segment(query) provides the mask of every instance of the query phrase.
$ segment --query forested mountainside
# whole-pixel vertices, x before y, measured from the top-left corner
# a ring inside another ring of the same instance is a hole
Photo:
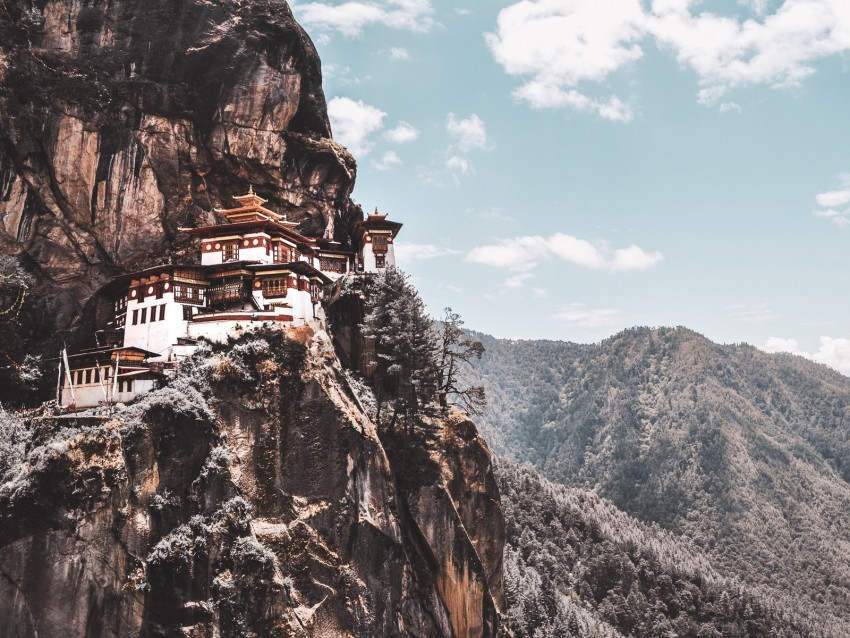
[[[487,350],[472,376],[486,388],[490,404],[478,422],[494,449],[516,460],[530,462],[545,476],[560,483],[591,488],[629,514],[684,536],[710,558],[715,567],[748,583],[768,587],[843,623],[850,633],[850,443],[850,380],[829,368],[791,355],[769,355],[749,346],[717,345],[690,330],[635,328],[591,346],[551,341],[508,341],[480,335]]]
[[[613,504],[584,489],[567,487],[549,482],[527,465],[522,466],[501,458],[496,466],[508,534],[505,569],[505,585],[512,630],[517,638],[597,637],[601,638],[681,636],[700,638],[795,638],[846,635],[845,627],[815,614],[803,617],[809,610],[792,599],[780,600],[717,574],[706,557],[679,538],[655,526],[648,526],[617,509]]]
[[[470,421],[456,415],[432,422],[433,437],[425,449],[411,437],[387,444],[352,392],[326,334],[304,328],[284,336],[281,331],[251,332],[231,344],[200,350],[167,385],[130,406],[25,421],[0,409],[0,634],[3,638],[185,636],[196,638],[402,636],[444,638],[494,638],[507,635],[501,627],[504,526],[489,452]],[[417,454],[429,460],[413,469],[404,465]]]

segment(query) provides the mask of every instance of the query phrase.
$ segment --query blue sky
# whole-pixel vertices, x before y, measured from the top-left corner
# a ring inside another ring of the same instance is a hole
[[[469,327],[503,337],[596,341],[631,325],[686,326],[720,342],[747,342],[769,350],[799,351],[850,374],[850,295],[848,291],[850,220],[850,3],[845,0],[704,0],[536,0],[468,3],[437,0],[297,2],[292,8],[319,48],[335,138],[348,147],[359,161],[355,197],[368,211],[377,207],[403,223],[398,264],[411,275],[433,314],[448,304],[463,315]]]

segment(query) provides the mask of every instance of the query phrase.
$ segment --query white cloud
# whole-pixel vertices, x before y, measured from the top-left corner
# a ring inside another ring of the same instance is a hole
[[[831,208],[824,210],[816,210],[812,211],[812,214],[817,217],[828,219],[838,226],[844,226],[850,224],[850,208],[841,211]]]
[[[364,78],[357,77],[349,66],[341,65],[337,65],[330,63],[322,66],[323,76],[327,79],[333,79],[338,84],[342,86],[358,86],[363,83],[364,79],[367,80],[371,79],[371,75]]]
[[[760,19],[728,17],[705,12],[693,14],[688,0],[654,0],[647,22],[647,28],[658,44],[673,51],[681,65],[689,67],[698,74],[701,85],[711,90],[726,90],[740,86],[762,84],[778,88],[799,85],[802,80],[815,72],[811,64],[819,59],[850,50],[850,5],[844,0],[787,0],[772,13]],[[767,9],[765,4],[755,3],[756,9]]]
[[[320,32],[334,31],[349,37],[359,36],[365,28],[374,25],[382,25],[387,27],[416,32],[424,32],[430,30],[435,24],[432,17],[433,9],[429,0],[378,0],[366,1],[352,0],[339,3],[319,2],[292,5],[293,10],[301,23]]]
[[[785,352],[805,357],[817,362],[822,363],[850,377],[850,338],[834,338],[827,336],[821,336],[818,352],[810,353],[800,350],[798,342],[792,338],[769,337],[762,349],[770,353]]]
[[[419,136],[419,131],[409,123],[401,121],[393,128],[386,132],[385,138],[392,142],[399,144],[415,141]]]
[[[478,115],[474,114],[467,118],[463,119],[458,119],[453,113],[449,113],[447,120],[446,129],[449,134],[455,141],[461,152],[467,152],[476,148],[486,148],[487,142],[487,137],[485,124]]]
[[[511,75],[529,79],[514,92],[515,97],[537,108],[566,106],[582,111],[592,111],[605,118],[622,121],[631,119],[631,109],[615,96],[594,99],[576,88],[584,82],[603,82],[614,72],[640,59],[644,53],[638,43],[644,36],[645,15],[640,0],[609,0],[605,3],[594,0],[523,0],[500,11],[497,21],[497,32],[484,35],[496,61]]]
[[[796,86],[815,71],[814,64],[825,57],[845,55],[850,49],[850,4],[845,0],[786,0],[768,14],[770,8],[765,0],[747,0],[756,15],[744,18],[724,16],[702,10],[700,3],[692,0],[652,0],[647,7],[641,0],[522,0],[499,11],[496,31],[485,36],[493,56],[508,74],[522,78],[524,83],[513,94],[534,107],[568,107],[617,121],[628,121],[632,116],[631,108],[615,95],[595,96],[589,86],[603,86],[616,73],[638,62],[643,56],[643,46],[648,40],[673,53],[681,66],[695,71],[699,83],[698,102],[714,106],[733,89],[761,84],[776,88]],[[736,110],[734,102],[724,101],[725,111]]]
[[[373,162],[373,166],[380,171],[387,171],[398,165],[402,164],[402,161],[395,151],[390,150],[384,153],[380,160]]]
[[[552,317],[557,320],[578,327],[595,328],[614,325],[618,320],[621,310],[610,308],[589,308],[580,303],[571,303],[560,308]]]
[[[471,162],[465,158],[457,156],[451,156],[446,162],[446,167],[451,170],[463,174],[467,174],[473,171]]]
[[[769,353],[774,353],[783,352],[797,354],[802,354],[799,348],[799,344],[795,339],[791,338],[769,337],[762,349],[763,350]]]
[[[458,15],[465,16],[472,15],[473,12],[470,9],[461,7],[456,7],[455,9],[454,7],[454,12]]]
[[[392,47],[389,51],[389,55],[391,59],[400,61],[405,60],[409,60],[410,56],[408,50],[402,47]]]
[[[417,244],[402,242],[394,242],[394,250],[397,261],[401,263],[459,254],[459,251],[444,246],[440,246],[433,244]]]
[[[526,101],[534,108],[548,108],[569,107],[582,112],[592,112],[605,119],[618,122],[630,122],[634,116],[631,106],[623,102],[614,95],[604,100],[590,98],[574,89],[565,90],[556,86],[534,81],[525,84],[514,91],[514,97]]]
[[[335,134],[334,138],[356,156],[366,156],[374,145],[368,138],[382,127],[386,113],[375,107],[368,105],[361,101],[355,101],[346,97],[335,97],[328,104],[328,114]]]
[[[742,107],[734,101],[729,101],[721,103],[719,108],[720,112],[727,112],[734,111],[738,113],[742,113]]]
[[[557,233],[548,237],[538,236],[523,236],[502,240],[496,244],[474,247],[467,255],[466,260],[476,263],[520,271],[527,271],[536,267],[541,260],[555,258],[586,268],[596,270],[622,271],[643,270],[655,265],[664,258],[659,251],[648,252],[635,245],[613,250],[597,246],[586,240],[562,233]]]
[[[846,375],[850,375],[850,339],[844,338],[833,338],[823,335],[820,339],[820,346],[818,351],[811,356],[814,360],[827,365]]]
[[[727,306],[731,316],[738,320],[750,323],[763,323],[775,320],[779,317],[771,310],[766,303],[748,304],[734,304]]]
[[[840,206],[847,203],[850,203],[850,189],[846,190],[830,191],[818,194],[816,197],[817,204],[824,207],[831,207]]]
[[[525,281],[533,277],[534,275],[530,273],[520,273],[520,274],[507,278],[504,282],[504,286],[509,289],[513,289],[522,288]]]
[[[838,210],[838,207],[843,206],[850,203],[850,175],[845,174],[839,176],[841,187],[837,190],[823,192],[815,196],[816,203],[823,209],[811,211],[813,215],[819,217],[828,219],[837,225],[842,226],[850,224],[850,207],[843,210]]]

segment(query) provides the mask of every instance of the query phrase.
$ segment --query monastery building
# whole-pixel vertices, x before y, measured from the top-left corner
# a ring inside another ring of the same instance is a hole
[[[225,218],[226,223],[180,230],[200,240],[200,265],[161,265],[114,279],[102,290],[113,302],[113,320],[98,334],[100,347],[67,356],[60,404],[80,408],[127,401],[155,387],[162,376],[173,372],[180,359],[193,353],[200,339],[222,342],[244,330],[266,325],[286,327],[325,321],[322,300],[325,287],[347,273],[369,273],[395,266],[393,242],[402,225],[377,212],[354,225],[353,252],[344,251],[336,241],[298,234],[296,224],[264,206],[268,202],[249,190],[248,194],[234,198],[240,206],[215,212]]]

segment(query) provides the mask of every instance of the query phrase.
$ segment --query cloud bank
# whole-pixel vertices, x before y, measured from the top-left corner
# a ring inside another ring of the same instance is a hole
[[[787,0],[769,15],[767,2],[750,0],[751,15],[743,18],[704,11],[696,0],[654,0],[647,4],[638,0],[523,0],[500,10],[495,32],[484,35],[493,56],[508,74],[524,79],[514,93],[515,98],[535,108],[565,107],[595,113],[604,119],[625,122],[634,118],[630,104],[615,94],[605,95],[603,89],[615,73],[640,61],[648,42],[673,54],[681,67],[696,73],[698,84],[697,100],[708,107],[719,103],[722,111],[740,110],[738,103],[721,99],[735,88],[758,85],[779,88],[797,86],[814,71],[816,61],[850,52],[850,4],[845,0]]]
[[[821,336],[818,352],[810,353],[800,350],[798,342],[792,338],[769,337],[762,349],[768,353],[785,352],[798,355],[826,365],[850,377],[850,339],[844,338],[834,338],[827,336]]]
[[[519,271],[527,271],[533,269],[543,260],[556,259],[592,270],[625,271],[642,271],[655,265],[663,259],[663,255],[657,251],[648,252],[634,244],[625,248],[610,250],[597,246],[586,240],[562,233],[557,233],[548,237],[538,236],[523,236],[502,240],[495,244],[479,246],[469,251],[466,258],[469,262]]]

